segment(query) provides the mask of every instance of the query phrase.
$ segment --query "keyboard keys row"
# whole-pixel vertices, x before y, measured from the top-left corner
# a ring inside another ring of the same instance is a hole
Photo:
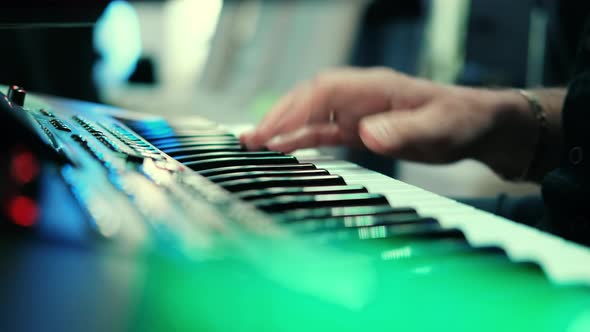
[[[156,125],[137,123],[128,124],[145,139],[175,159],[245,200],[250,200],[262,210],[271,211],[282,211],[306,208],[313,209],[329,207],[388,204],[386,199],[380,195],[370,194],[361,186],[348,186],[341,176],[331,174],[325,170],[317,169],[313,164],[301,163],[294,157],[271,151],[247,151],[239,144],[239,140],[231,134],[215,128],[197,128],[181,125],[171,125],[161,122]]]
[[[156,148],[230,193],[234,197],[243,201],[272,217],[279,227],[312,241],[323,242],[348,250],[357,250],[383,261],[395,271],[404,271],[413,276],[446,273],[456,278],[448,280],[464,280],[464,271],[477,271],[479,277],[481,268],[486,267],[495,262],[494,269],[488,268],[490,278],[500,277],[495,269],[512,264],[503,253],[493,248],[475,248],[466,241],[462,232],[450,228],[457,224],[443,222],[446,218],[414,202],[421,199],[420,192],[407,191],[403,188],[392,194],[387,182],[361,169],[340,165],[329,166],[321,161],[303,162],[292,156],[266,151],[246,151],[237,138],[213,126],[194,127],[180,123],[171,124],[162,122],[155,126],[140,123],[132,128]],[[438,201],[428,202],[429,206],[439,205]],[[229,215],[228,221],[238,219],[233,215]],[[389,193],[386,197],[374,192]],[[224,197],[224,204],[233,202]],[[417,206],[415,209],[402,206]]]
[[[347,184],[343,177],[318,168],[313,163],[301,163],[293,156],[271,151],[247,151],[240,143],[238,137],[214,127],[194,127],[178,123],[171,125],[160,121],[157,125],[137,122],[127,124],[157,148],[211,181],[216,183],[240,199],[248,202],[260,210],[272,215],[276,221],[291,231],[332,241],[336,240],[417,237],[460,240],[463,236],[458,231],[442,229],[436,220],[418,215],[413,208],[393,208],[383,195],[368,192],[364,186]]]

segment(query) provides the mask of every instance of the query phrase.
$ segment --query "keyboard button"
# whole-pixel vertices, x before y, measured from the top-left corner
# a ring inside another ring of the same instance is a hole
[[[328,207],[359,206],[388,205],[390,204],[383,195],[375,194],[339,194],[334,195],[313,195],[293,197],[282,197],[253,201],[251,202],[259,209],[271,213],[297,209],[308,209]]]
[[[296,158],[292,156],[279,156],[275,157],[244,157],[211,159],[199,161],[185,162],[184,165],[196,171],[200,171],[210,169],[233,166],[252,165],[282,164],[292,164],[298,162]]]
[[[225,174],[218,175],[209,177],[209,180],[216,182],[221,182],[233,180],[266,177],[289,177],[308,176],[329,175],[329,171],[314,169],[316,170],[293,171],[262,171],[244,172]]]
[[[68,126],[61,120],[54,118],[49,121],[56,129],[68,132],[71,132],[71,130],[69,126]]]
[[[55,114],[52,112],[46,109],[42,108],[38,110],[44,115],[48,117],[53,117],[51,118],[55,117]]]
[[[325,175],[327,176],[295,177],[275,178],[269,177],[254,179],[237,180],[222,182],[218,184],[230,192],[232,192],[269,188],[278,187],[293,187],[316,186],[322,186],[345,185],[344,181],[340,176],[334,175]]]
[[[243,157],[247,158],[260,157],[273,157],[284,156],[284,154],[279,152],[265,151],[259,152],[215,152],[205,153],[193,155],[185,155],[175,156],[174,159],[182,163],[186,162],[199,161],[211,159],[228,158],[238,158]]]
[[[259,165],[233,166],[201,171],[198,172],[200,175],[208,177],[224,174],[257,171],[286,171],[313,170],[317,169],[316,166],[310,163],[297,163],[299,164]]]

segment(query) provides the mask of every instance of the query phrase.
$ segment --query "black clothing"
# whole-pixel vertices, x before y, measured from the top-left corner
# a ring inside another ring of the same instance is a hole
[[[578,43],[578,49],[575,63],[571,66],[574,70],[574,75],[568,86],[568,92],[563,106],[562,121],[563,145],[560,152],[561,158],[559,167],[545,176],[542,183],[543,202],[538,197],[515,198],[502,195],[494,198],[460,199],[462,202],[521,223],[530,225],[582,244],[590,245],[590,86],[590,19],[584,28],[577,33],[581,37]]]
[[[576,65],[576,75],[569,85],[562,115],[562,127],[564,140],[561,155],[561,160],[559,168],[548,174],[543,181],[542,193],[548,212],[547,218],[543,221],[542,227],[563,237],[583,244],[590,245],[590,159],[590,129],[588,125],[590,121],[590,24],[587,24],[579,44]]]
[[[575,61],[579,42],[582,38],[583,34],[583,28],[587,17],[590,13],[590,2],[586,1],[575,1],[543,0],[544,6],[547,10],[549,14],[549,20],[547,28],[547,32],[544,75],[543,84],[546,86],[563,86],[569,83],[575,73]]]

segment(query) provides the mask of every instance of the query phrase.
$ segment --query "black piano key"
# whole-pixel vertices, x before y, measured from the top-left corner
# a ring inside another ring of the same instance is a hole
[[[342,249],[342,244],[356,251],[363,251],[367,254],[377,255],[382,261],[391,261],[397,271],[404,271],[414,274],[416,270],[426,267],[436,270],[452,271],[459,274],[465,273],[470,270],[478,270],[478,275],[484,268],[495,272],[510,265],[514,265],[503,252],[496,247],[489,246],[483,247],[472,247],[465,239],[455,238],[446,238],[442,232],[437,238],[429,237],[429,238],[406,236],[399,238],[390,237],[379,239],[369,239],[371,246],[362,245],[365,241],[357,241],[337,242]],[[389,242],[407,243],[406,244],[377,252],[369,248],[382,241],[383,245]]]
[[[383,225],[398,225],[420,223],[438,223],[435,219],[427,217],[422,217],[415,213],[395,213],[395,214],[371,216],[339,217],[326,218],[322,219],[309,219],[287,224],[286,226],[291,230],[304,233],[308,232],[327,231],[336,230],[344,228],[353,228]]]
[[[323,176],[315,176],[295,177],[275,178],[269,177],[267,178],[249,179],[228,181],[219,183],[220,186],[231,192],[270,188],[277,187],[293,187],[316,186],[324,186],[345,185],[344,181],[340,176],[334,175],[327,175]]]
[[[156,138],[151,139],[151,141],[159,142],[163,144],[168,141],[173,142],[198,142],[202,141],[204,142],[215,141],[215,140],[223,142],[231,141],[234,142],[239,142],[239,138],[232,135],[182,135],[180,136]]]
[[[211,159],[199,161],[185,162],[184,165],[196,171],[200,171],[217,168],[233,166],[256,165],[283,164],[293,164],[298,162],[294,156],[278,156],[276,157],[244,157]]]
[[[243,157],[247,158],[264,157],[273,157],[284,156],[284,154],[280,152],[266,151],[258,151],[254,152],[213,152],[191,155],[178,155],[173,158],[182,163],[195,161],[199,161],[211,159],[230,158],[238,158]]]
[[[252,200],[269,198],[283,196],[315,195],[326,194],[342,194],[363,193],[367,193],[368,191],[365,187],[357,185],[347,185],[345,186],[336,186],[314,187],[305,187],[283,188],[274,188],[259,190],[255,190],[238,193],[235,195],[240,199],[248,201]]]
[[[441,232],[437,238],[426,238],[419,236],[387,237],[366,239],[362,241],[352,239],[348,241],[337,241],[339,248],[344,249],[349,249],[376,257],[383,261],[391,261],[394,265],[397,272],[404,271],[412,273],[418,268],[422,268],[426,266],[436,269],[446,269],[451,268],[456,271],[463,271],[467,267],[478,269],[481,264],[489,266],[489,264],[511,264],[503,253],[499,252],[496,247],[472,247],[465,239],[453,234],[459,232]],[[365,241],[370,241],[370,245],[366,245]]]
[[[322,195],[314,195],[290,197],[280,197],[260,200],[251,202],[259,209],[270,213],[277,212],[281,212],[296,209],[308,209],[328,207],[361,206],[390,205],[384,195],[364,193],[365,194],[344,194]]]
[[[450,237],[445,237],[445,233],[435,240],[431,239],[410,238],[406,237],[396,242],[391,237],[382,239],[370,239],[372,246],[363,246],[364,250],[361,246],[356,246],[355,249],[367,252],[378,253],[381,259],[386,261],[389,260],[398,262],[403,261],[411,261],[418,264],[422,263],[421,265],[438,261],[442,257],[453,255],[463,255],[471,252],[475,250],[480,251],[480,248],[474,249],[464,238],[459,238],[453,235]],[[377,252],[373,248],[378,241],[383,241],[381,249]],[[406,239],[407,243],[400,243]]]
[[[236,138],[231,134],[217,134],[211,133],[213,134],[203,134],[197,135],[185,134],[187,135],[179,134],[173,134],[165,135],[167,134],[159,135],[151,135],[153,134],[141,135],[144,139],[150,142],[156,142],[166,140],[190,139],[197,140],[210,140],[229,139]]]
[[[323,238],[329,241],[364,240],[368,240],[390,238],[404,238],[408,237],[413,238],[432,239],[449,238],[447,237],[463,238],[463,234],[460,230],[443,228],[439,225],[435,223],[415,223],[417,224],[386,225],[372,226],[353,228],[346,228],[335,230],[325,231],[321,230],[314,233],[308,233],[308,236]]]
[[[453,237],[460,238],[464,237],[463,233],[457,229],[450,229],[442,228],[439,224],[425,223],[418,224],[390,225],[385,225],[362,227],[345,230],[341,232],[356,231],[360,239],[369,239],[393,237],[418,237],[428,239],[433,239]]]
[[[208,179],[214,182],[221,182],[233,180],[266,177],[291,177],[308,176],[329,175],[329,172],[326,170],[317,169],[313,170],[293,171],[262,171],[242,172],[226,174],[222,174],[214,176],[208,177]]]
[[[375,216],[337,217],[314,219],[309,219],[283,224],[283,226],[292,231],[299,233],[329,232],[347,228],[355,228],[386,225],[400,225],[426,223],[438,223],[435,219],[428,217],[423,217],[416,214],[401,214],[397,215],[393,214],[391,215]]]
[[[450,231],[441,227],[435,219],[431,218],[423,218],[417,217],[411,222],[400,223],[383,221],[374,225],[360,226],[342,227],[342,223],[332,222],[326,221],[314,223],[309,222],[299,223],[295,223],[288,228],[303,236],[311,235],[312,237],[319,236],[324,239],[339,240],[370,240],[396,238],[401,240],[410,238],[415,239],[424,238],[428,239],[437,238],[441,239],[450,238],[463,240],[463,234],[454,230]]]
[[[208,146],[188,147],[160,148],[160,150],[171,156],[199,154],[203,153],[216,152],[241,152],[245,151],[245,148],[239,145],[206,145]]]
[[[168,125],[166,120],[162,118],[145,118],[137,120],[135,119],[130,119],[115,115],[113,117],[135,131],[148,129],[149,128],[159,128]]]
[[[469,251],[474,249],[466,239],[462,232],[455,229],[447,230],[441,230],[436,232],[436,237],[431,233],[418,232],[414,234],[405,234],[402,236],[371,237],[359,238],[355,229],[351,229],[349,234],[342,236],[341,234],[334,237],[330,234],[339,232],[325,231],[321,230],[314,233],[297,233],[298,236],[304,236],[308,239],[313,239],[334,244],[336,239],[339,249],[350,249],[357,253],[373,254],[377,254],[381,259],[388,260],[413,257],[432,257]],[[425,263],[430,263],[435,262],[433,260]],[[348,230],[342,230],[345,234]],[[391,229],[397,226],[392,225]],[[368,241],[371,245],[366,245]]]
[[[197,172],[201,175],[208,177],[224,174],[258,171],[290,171],[309,170],[313,170],[317,169],[316,166],[310,163],[299,163],[297,164],[290,164],[268,165],[257,165],[237,166],[233,166],[214,169],[201,171]]]
[[[212,146],[222,146],[237,147],[241,147],[240,143],[234,140],[229,141],[227,140],[213,141],[209,140],[204,142],[196,141],[198,142],[192,141],[178,141],[170,143],[165,143],[153,144],[160,149],[175,149],[194,148],[198,148]]]
[[[395,208],[388,206],[374,206],[366,207],[360,206],[362,207],[347,207],[329,208],[307,209],[302,209],[294,210],[279,214],[274,215],[274,219],[282,223],[298,222],[299,221],[309,219],[319,219],[335,217],[370,216],[396,214],[406,214],[411,213],[415,214],[417,212],[412,208]]]

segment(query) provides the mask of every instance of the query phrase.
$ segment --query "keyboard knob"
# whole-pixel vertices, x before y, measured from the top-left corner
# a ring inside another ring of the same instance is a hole
[[[9,87],[7,94],[7,98],[12,102],[17,105],[22,106],[24,106],[24,103],[26,94],[26,90],[18,86],[14,85]]]

